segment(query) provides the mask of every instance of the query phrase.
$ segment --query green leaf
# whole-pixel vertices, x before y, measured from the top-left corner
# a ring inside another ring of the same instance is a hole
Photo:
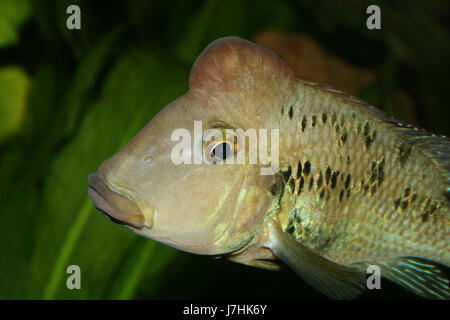
[[[29,0],[0,0],[0,48],[8,46],[13,45],[18,42],[18,30],[21,25],[25,22],[30,15],[31,11],[31,6]]]
[[[29,298],[85,299],[90,298],[131,298],[142,278],[151,278],[150,285],[158,283],[157,271],[172,260],[174,253],[156,242],[138,236],[126,229],[107,220],[96,210],[87,196],[87,177],[89,173],[94,172],[100,163],[117,151],[151,119],[160,109],[183,93],[187,88],[187,69],[181,69],[168,64],[167,58],[162,59],[149,52],[136,50],[125,56],[108,76],[101,98],[89,107],[78,134],[58,155],[45,182],[43,194],[43,202],[38,213],[39,217],[34,229],[35,248],[30,266],[33,280]],[[73,264],[80,266],[82,275],[82,289],[70,291],[66,286],[66,267]],[[160,254],[164,249],[168,254]]]
[[[190,22],[187,27],[181,40],[175,50],[176,54],[181,60],[187,64],[191,64],[192,62],[201,50],[204,44],[206,34],[209,26],[214,23],[213,18],[217,10],[218,3],[217,0],[207,0],[202,9],[201,9]]]
[[[0,143],[8,137],[20,130],[24,119],[29,88],[30,81],[26,73],[20,67],[7,67],[0,69]]]

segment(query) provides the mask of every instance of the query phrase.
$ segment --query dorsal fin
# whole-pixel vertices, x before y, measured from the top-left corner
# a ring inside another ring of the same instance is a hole
[[[312,87],[316,87],[353,106],[364,113],[372,119],[380,121],[391,127],[391,128],[402,140],[419,149],[425,154],[441,173],[445,181],[445,187],[443,192],[447,199],[450,200],[450,139],[442,135],[439,136],[396,119],[382,111],[352,96],[330,87],[326,85],[303,81],[301,82]]]

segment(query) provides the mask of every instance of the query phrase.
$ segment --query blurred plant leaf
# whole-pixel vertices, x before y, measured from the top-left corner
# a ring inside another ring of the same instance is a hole
[[[213,23],[212,19],[217,9],[217,0],[207,0],[203,7],[189,23],[183,37],[178,45],[175,50],[176,54],[181,60],[187,64],[191,64],[201,50],[203,46],[203,42],[205,41],[205,35],[209,26],[209,25]]]
[[[83,104],[86,103],[86,95],[92,90],[109,59],[113,50],[114,41],[122,34],[123,29],[119,28],[112,31],[99,42],[88,54],[81,62],[77,71],[72,80],[72,84],[66,93],[63,99],[63,109],[65,110],[63,123],[65,134],[72,134],[83,111]]]
[[[20,130],[24,119],[26,108],[27,98],[29,90],[30,81],[26,73],[20,67],[6,67],[0,69],[0,143],[9,136]]]
[[[22,131],[1,145],[0,166],[0,197],[2,226],[9,231],[0,233],[0,250],[2,254],[2,263],[0,263],[0,273],[9,275],[0,281],[0,297],[11,299],[24,298],[31,282],[29,268],[29,263],[33,245],[33,241],[31,236],[34,224],[37,217],[36,210],[40,202],[39,186],[45,174],[45,168],[50,161],[52,155],[41,148],[45,140],[45,130],[34,130],[40,128],[39,117],[35,117],[33,110],[38,110],[45,114],[45,110],[52,106],[54,102],[56,78],[55,74],[51,69],[45,68],[34,75],[29,96],[26,117]],[[42,126],[49,125],[45,122]],[[28,132],[24,135],[24,131]]]
[[[187,87],[187,70],[177,68],[148,52],[134,51],[122,59],[108,77],[101,98],[89,107],[80,129],[74,139],[60,153],[53,164],[44,186],[43,199],[39,214],[39,220],[34,228],[35,249],[31,263],[34,285],[29,298],[102,298],[106,296],[113,298],[131,298],[141,278],[151,273],[155,275],[149,285],[157,282],[157,270],[170,261],[173,256],[171,249],[164,248],[168,255],[160,255],[161,246],[155,242],[135,235],[127,229],[112,223],[95,210],[87,195],[87,177],[104,160],[115,152],[150,120],[152,116],[166,104],[184,92]],[[80,266],[82,273],[82,290],[69,291],[66,287],[66,267],[72,264]],[[155,265],[154,257],[159,257]]]
[[[8,46],[13,45],[18,42],[18,30],[21,25],[25,22],[30,15],[31,11],[31,6],[29,0],[0,0],[0,48]]]

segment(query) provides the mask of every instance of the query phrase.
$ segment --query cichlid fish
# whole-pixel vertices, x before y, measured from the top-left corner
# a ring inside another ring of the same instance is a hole
[[[444,271],[450,264],[449,244],[450,240],[449,203],[450,193],[450,140],[443,136],[438,136],[398,121],[362,101],[328,87],[295,79],[292,69],[273,53],[261,46],[236,37],[226,37],[212,42],[198,57],[191,71],[188,92],[169,104],[120,151],[101,165],[96,173],[89,176],[89,195],[96,207],[114,221],[122,224],[138,234],[191,253],[223,256],[237,262],[266,269],[275,270],[285,263],[325,295],[339,299],[356,297],[366,286],[365,274],[368,265],[379,265],[381,275],[426,298],[449,298],[449,283]],[[261,168],[268,168],[267,162],[236,164],[222,163],[247,149],[242,131],[236,130],[234,139],[206,139],[204,135],[187,143],[195,151],[185,159],[194,159],[197,151],[208,154],[214,161],[205,163],[174,162],[174,131],[178,129],[195,136],[194,121],[201,121],[203,129],[262,129],[278,131],[278,139],[267,139],[259,145],[278,152],[277,165],[269,167],[273,174],[261,174]]]

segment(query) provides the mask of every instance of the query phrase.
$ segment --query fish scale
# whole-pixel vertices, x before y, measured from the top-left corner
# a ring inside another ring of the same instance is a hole
[[[369,119],[352,105],[356,99],[343,102],[330,101],[337,91],[325,91],[328,95],[306,92],[317,88],[306,84],[299,84],[299,98],[282,121],[289,131],[288,149],[295,150],[286,162],[289,168],[293,168],[291,177],[295,180],[295,189],[289,187],[283,195],[287,200],[282,201],[288,208],[279,212],[283,228],[293,234],[297,240],[309,248],[333,261],[348,264],[380,258],[386,259],[404,255],[419,256],[430,259],[449,257],[448,238],[449,231],[448,208],[442,207],[445,200],[441,190],[436,190],[436,181],[440,180],[436,172],[424,166],[424,157],[394,135],[389,127],[378,121]],[[307,174],[303,167],[305,163],[310,167]]]

